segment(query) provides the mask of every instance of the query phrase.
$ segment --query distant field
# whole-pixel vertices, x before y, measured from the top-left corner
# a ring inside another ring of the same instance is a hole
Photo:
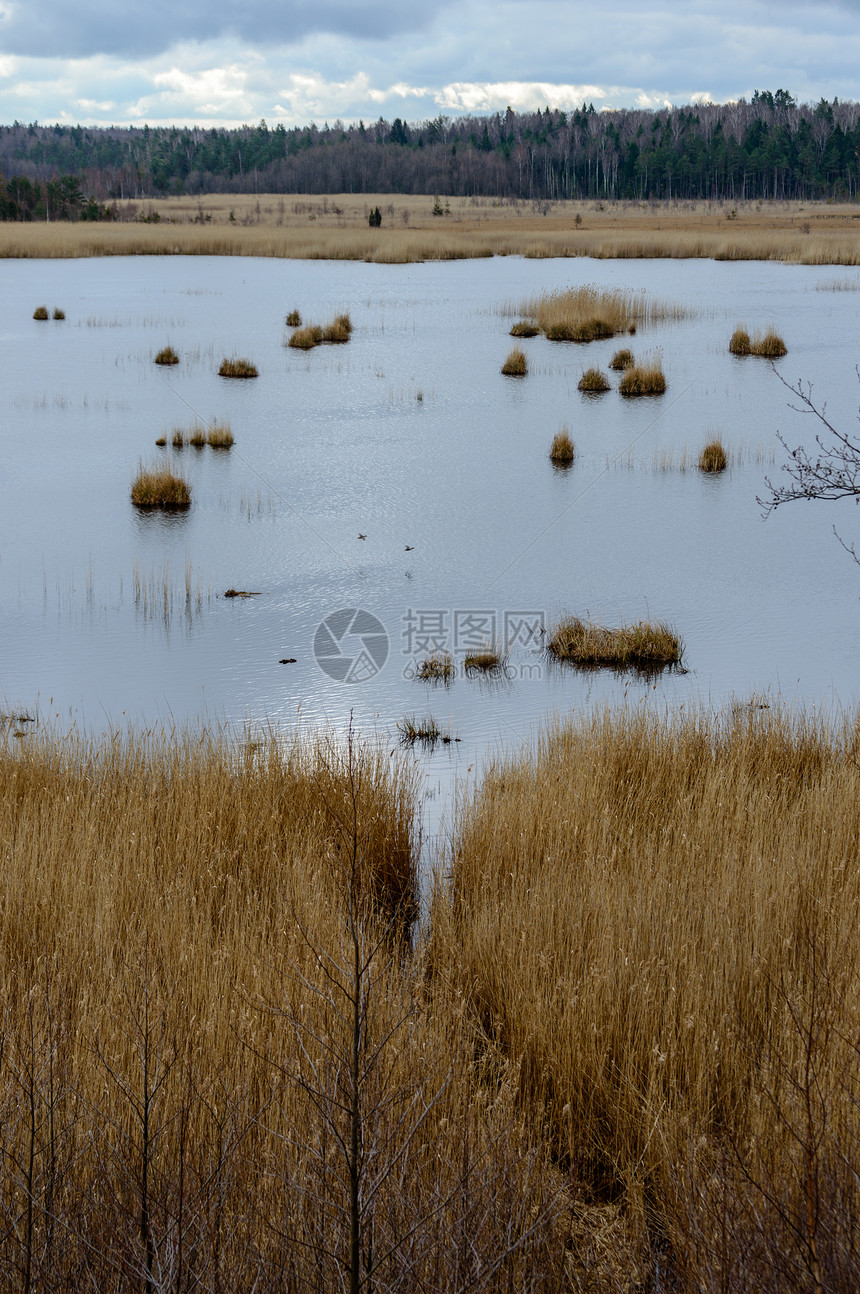
[[[849,203],[666,203],[528,202],[482,198],[435,199],[431,196],[352,195],[224,195],[119,203],[120,220],[115,223],[10,223],[0,225],[0,257],[69,257],[141,254],[236,255],[399,262],[493,256],[629,258],[677,257],[728,260],[773,260],[809,264],[860,265],[860,208]],[[382,217],[382,228],[369,228],[368,215],[378,206]]]

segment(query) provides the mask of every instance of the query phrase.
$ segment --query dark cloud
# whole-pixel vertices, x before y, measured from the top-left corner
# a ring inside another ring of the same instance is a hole
[[[251,46],[294,43],[308,36],[323,33],[364,40],[383,40],[424,29],[450,0],[417,6],[397,0],[372,0],[364,5],[351,0],[326,0],[312,5],[300,0],[247,0],[243,5],[219,3],[207,5],[197,0],[154,0],[150,4],[118,5],[106,0],[81,0],[73,5],[66,0],[14,0],[0,23],[0,52],[35,57],[82,57],[98,54],[140,58],[153,56],[183,41],[203,42],[226,36],[234,37]]]

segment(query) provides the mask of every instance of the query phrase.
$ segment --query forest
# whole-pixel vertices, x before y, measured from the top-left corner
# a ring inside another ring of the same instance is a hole
[[[597,110],[589,103],[570,113],[556,109],[452,118],[444,115],[413,125],[403,121],[286,127],[262,122],[233,129],[171,126],[103,127],[12,123],[0,127],[0,218],[7,220],[111,219],[113,201],[214,193],[335,194],[438,194],[454,197],[491,196],[541,202],[568,199],[661,201],[852,200],[857,197],[860,168],[860,103],[821,99],[817,105],[800,104],[782,88],[726,104],[705,103],[660,109]]]

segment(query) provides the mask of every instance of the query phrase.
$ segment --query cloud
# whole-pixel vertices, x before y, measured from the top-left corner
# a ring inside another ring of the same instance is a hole
[[[228,35],[256,45],[293,44],[314,33],[330,33],[361,42],[387,40],[424,29],[450,0],[437,0],[431,5],[404,4],[397,0],[375,0],[363,5],[350,0],[320,0],[312,5],[298,0],[246,0],[242,6],[220,0],[205,5],[196,0],[152,0],[147,4],[124,4],[109,0],[79,0],[73,5],[67,0],[6,0],[0,10],[0,43],[6,51],[33,57],[82,57],[99,53],[147,58],[186,41],[204,42]]]
[[[602,101],[613,92],[596,85],[562,85],[545,82],[507,82],[471,83],[459,82],[446,85],[434,94],[435,102],[449,111],[469,113],[483,113],[504,110],[508,105],[516,111],[536,111],[550,104],[560,108],[579,107],[583,101]]]

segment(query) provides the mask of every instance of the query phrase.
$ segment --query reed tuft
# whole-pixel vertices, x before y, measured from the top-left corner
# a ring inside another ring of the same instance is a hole
[[[642,669],[657,668],[680,663],[683,652],[681,640],[667,624],[642,622],[611,628],[575,617],[563,618],[552,630],[547,643],[547,650],[557,659],[582,666],[636,667]]]
[[[159,365],[166,366],[174,366],[179,364],[179,356],[173,347],[169,345],[162,348],[154,357],[154,362]]]
[[[190,485],[183,478],[165,468],[144,468],[142,465],[131,486],[131,499],[134,505],[143,509],[154,509],[177,510],[189,508],[191,501]]]
[[[718,473],[724,471],[727,466],[727,458],[725,450],[720,440],[716,439],[707,444],[702,450],[698,462],[699,470],[708,473]]]
[[[575,446],[566,426],[562,426],[554,436],[550,450],[550,459],[557,464],[570,465],[575,459]]]
[[[519,347],[514,347],[509,353],[501,368],[501,373],[506,376],[523,377],[527,374],[527,359],[525,354]]]
[[[622,396],[629,397],[663,395],[666,390],[666,382],[661,360],[657,358],[651,361],[635,364],[624,371],[619,386],[619,390]]]
[[[584,371],[578,383],[578,390],[585,393],[594,394],[603,393],[611,389],[610,383],[606,376],[600,369],[592,367]]]

